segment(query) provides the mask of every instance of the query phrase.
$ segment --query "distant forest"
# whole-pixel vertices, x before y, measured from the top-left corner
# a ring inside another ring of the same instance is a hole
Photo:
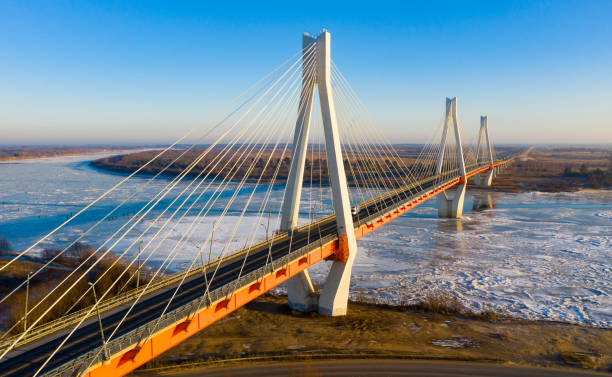
[[[284,182],[288,177],[291,159],[288,155],[282,156],[279,152],[271,156],[272,150],[266,151],[259,156],[254,154],[243,156],[239,156],[233,151],[225,155],[220,155],[221,149],[214,149],[192,167],[188,175],[191,177],[208,175],[209,180],[215,177],[238,181],[246,177],[246,181],[253,182],[261,178],[261,182],[269,182],[276,176],[275,182]],[[131,173],[143,166],[141,174],[156,174],[163,170],[163,175],[176,176],[188,168],[192,162],[197,160],[205,149],[201,148],[188,151],[182,156],[183,150],[170,150],[146,166],[144,165],[159,153],[159,151],[147,151],[98,159],[91,162],[92,166],[107,170],[124,173]],[[370,181],[380,180],[381,174],[387,182],[399,182],[402,172],[403,164],[397,159],[372,157],[348,160],[344,160],[348,183],[352,186]],[[324,150],[319,153],[309,154],[306,159],[305,166],[304,182],[325,185],[329,185],[329,175]],[[239,169],[234,169],[234,164],[240,161]]]
[[[612,187],[612,152],[609,158],[609,164],[608,169],[596,168],[590,168],[585,164],[583,163],[578,170],[574,171],[571,166],[566,166],[564,170],[563,175],[566,177],[580,178],[586,181],[587,187],[598,188],[603,188]]]

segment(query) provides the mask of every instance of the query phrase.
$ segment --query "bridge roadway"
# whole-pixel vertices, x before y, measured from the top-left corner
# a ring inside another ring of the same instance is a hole
[[[239,277],[265,266],[271,254],[273,260],[280,258],[295,250],[314,242],[328,235],[337,234],[335,216],[330,216],[315,226],[305,227],[250,250],[243,268],[243,253],[238,253],[225,259],[220,265],[211,284],[210,291],[231,283]],[[19,347],[5,356],[0,363],[0,377],[17,377],[32,376],[40,367],[54,350],[59,346],[68,330],[53,335]],[[98,321],[91,321],[79,328],[51,359],[44,368],[43,372],[52,370],[90,351],[102,346]],[[353,217],[355,224],[359,226],[360,220],[375,214],[383,215],[399,203],[413,200],[452,179],[442,181],[433,177],[420,182],[418,186],[412,185],[391,195],[385,195],[365,203]],[[165,289],[156,294],[150,295],[138,303],[123,322],[114,336],[116,338],[147,323],[159,318],[172,295],[176,289]],[[206,268],[206,280],[203,274],[195,274],[185,280],[166,311],[169,312],[201,297],[205,289],[205,282],[212,279],[214,270],[214,266]],[[101,313],[104,332],[106,338],[114,330],[130,306],[126,306],[119,310],[111,310]],[[477,169],[472,169],[472,176]],[[23,352],[22,347],[28,350]]]

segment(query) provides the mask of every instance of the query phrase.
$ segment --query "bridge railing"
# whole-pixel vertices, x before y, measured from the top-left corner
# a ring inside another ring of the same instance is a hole
[[[435,175],[386,193],[380,196],[359,204],[361,206],[367,206],[384,200],[388,198],[417,187],[422,186],[433,181],[437,181],[439,186],[443,186],[458,178],[459,169],[457,168],[440,175]],[[387,212],[394,210],[411,201],[423,195],[423,193],[432,191],[437,187],[432,187],[431,189],[414,193],[408,197],[389,207]],[[358,220],[356,224],[356,227],[369,223],[383,215],[379,213],[374,213]],[[489,163],[476,164],[478,163],[465,166],[469,173],[478,169],[490,166]],[[512,157],[506,160],[494,159],[494,164],[502,162],[508,163],[515,159]]]
[[[98,308],[101,314],[131,302],[137,298],[142,294],[145,297],[178,283],[182,280],[186,273],[184,270],[165,276],[157,282],[153,283],[147,287],[136,288],[119,295],[104,300],[98,303]],[[86,320],[96,317],[96,312],[87,307],[36,327],[28,332],[29,333],[14,346],[16,348],[37,340],[61,330],[71,325],[75,325],[81,321],[86,316]],[[273,243],[287,237],[288,233],[282,233],[245,249],[243,249],[224,258],[211,261],[204,266],[205,270],[215,267],[218,264],[240,257],[254,248],[262,246],[268,243]],[[0,342],[0,353],[13,344],[19,338],[20,334],[17,334]],[[189,272],[185,279],[195,275],[201,274],[201,266]],[[144,294],[142,292],[146,290]]]
[[[118,354],[136,345],[158,332],[187,319],[198,311],[210,307],[215,303],[230,297],[240,288],[262,280],[265,276],[288,265],[293,261],[324,245],[337,239],[337,235],[332,234],[294,251],[266,265],[246,274],[235,281],[214,290],[209,293],[191,301],[165,314],[159,318],[107,342],[106,347],[110,355]],[[49,377],[72,377],[76,371],[83,371],[91,366],[104,361],[103,347],[100,346],[57,368],[44,374]]]

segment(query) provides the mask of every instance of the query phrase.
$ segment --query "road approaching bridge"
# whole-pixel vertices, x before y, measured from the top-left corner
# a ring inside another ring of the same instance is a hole
[[[261,364],[220,368],[189,370],[182,372],[173,371],[172,376],[177,377],[224,377],[230,375],[234,377],[288,377],[297,375],[327,377],[384,376],[389,377],[397,376],[406,377],[420,377],[425,376],[448,377],[574,377],[603,376],[603,374],[583,371],[574,371],[554,369],[549,369],[470,363],[435,361],[390,360],[347,360],[325,361],[307,361],[297,362]],[[153,372],[145,377],[167,376],[167,374],[157,374]]]

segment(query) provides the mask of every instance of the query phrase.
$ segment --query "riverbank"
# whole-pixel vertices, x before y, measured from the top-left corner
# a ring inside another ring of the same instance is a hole
[[[530,148],[516,158],[514,162],[493,180],[493,186],[489,188],[495,191],[516,193],[536,191],[545,192],[573,192],[585,189],[599,189],[612,187],[612,150],[604,147],[551,147],[539,146]],[[152,175],[163,171],[165,175],[175,176],[181,173],[202,153],[204,149],[194,149],[182,155],[184,151],[178,150],[168,151],[144,167],[145,163],[157,155],[160,151],[149,151],[119,155],[98,159],[91,162],[91,166],[116,173],[130,174],[140,169],[139,174]],[[211,163],[222,149],[216,148],[209,152],[207,157],[192,167],[188,176],[194,177],[199,175],[240,180],[246,177],[247,181],[257,181],[261,176],[262,182],[269,182],[275,175],[277,181],[282,182],[287,179],[291,159],[277,154],[269,158],[271,151],[267,151],[255,161],[250,171],[245,167],[234,173],[229,169],[224,168],[225,163]],[[319,185],[329,183],[324,151],[319,151],[312,162],[307,158],[305,168],[313,173],[305,175],[305,183]],[[395,146],[403,162],[408,168],[415,162],[420,146]],[[391,177],[396,166],[382,159],[375,163],[388,170]],[[347,174],[349,187],[357,185],[351,174]],[[358,166],[368,166],[371,161],[355,161]],[[509,155],[516,149],[506,149],[504,154]],[[483,188],[471,185],[473,189],[482,190]]]
[[[351,302],[346,317],[328,317],[313,313],[303,313],[290,310],[285,296],[266,295],[192,337],[140,368],[133,374],[147,377],[160,367],[178,368],[219,365],[228,362],[249,364],[258,360],[290,360],[332,358],[380,358],[484,361],[510,365],[568,369],[574,368],[609,371],[612,366],[612,329],[608,329],[558,322],[522,320],[490,313],[483,315],[463,310],[444,301],[431,305],[393,306]]]

